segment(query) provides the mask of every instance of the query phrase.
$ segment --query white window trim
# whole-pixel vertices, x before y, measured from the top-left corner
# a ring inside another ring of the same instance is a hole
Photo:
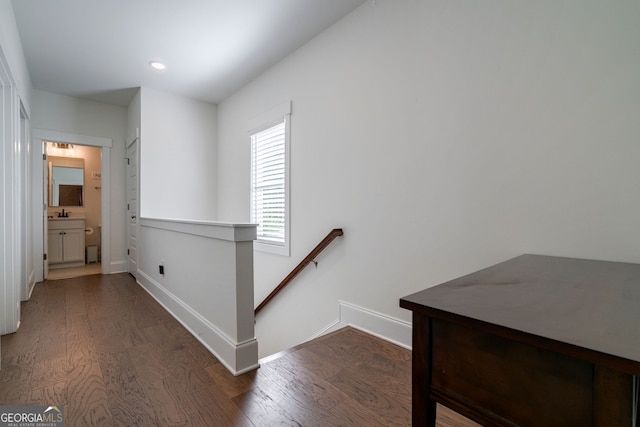
[[[290,256],[290,213],[291,209],[290,192],[290,127],[291,101],[281,104],[253,119],[248,123],[249,133],[249,141],[252,135],[273,126],[278,123],[282,122],[284,117],[285,135],[285,210],[284,214],[285,222],[284,233],[285,235],[284,244],[281,245],[259,240],[254,240],[254,250],[285,256]]]

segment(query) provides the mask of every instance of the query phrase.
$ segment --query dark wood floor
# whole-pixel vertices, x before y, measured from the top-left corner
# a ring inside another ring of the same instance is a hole
[[[351,328],[347,328],[261,361],[260,369],[236,378],[174,319],[126,274],[105,276],[98,275],[46,282],[36,285],[31,300],[22,305],[21,326],[18,333],[2,336],[2,369],[0,373],[0,405],[63,405],[68,426],[274,426],[410,426],[410,352]],[[438,407],[438,422],[441,427],[477,426],[443,407]]]

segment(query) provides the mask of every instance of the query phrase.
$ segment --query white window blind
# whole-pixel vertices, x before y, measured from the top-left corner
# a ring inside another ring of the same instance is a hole
[[[286,123],[283,117],[282,122],[261,131],[251,134],[252,160],[252,185],[251,212],[252,222],[258,224],[257,233],[257,241],[280,246],[284,246],[286,242],[287,219],[286,174]]]

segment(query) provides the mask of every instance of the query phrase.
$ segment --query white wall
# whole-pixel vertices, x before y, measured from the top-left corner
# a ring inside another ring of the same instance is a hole
[[[30,104],[32,86],[23,51],[17,26],[14,17],[13,9],[10,0],[0,0],[0,46],[6,58],[17,88],[20,97],[22,101],[28,109]]]
[[[110,258],[112,266],[116,266],[116,270],[121,271],[126,265],[126,169],[124,144],[127,126],[127,109],[124,107],[40,91],[34,89],[33,94],[32,117],[32,128],[43,129],[94,137],[111,138],[113,142],[111,149],[110,168],[110,189],[106,189],[110,194]],[[102,182],[103,189],[106,184]]]
[[[292,257],[255,253],[255,296],[258,303],[332,227],[344,227],[345,234],[320,256],[318,269],[309,266],[290,288],[260,314],[256,328],[262,355],[299,343],[335,320],[338,299],[399,319],[410,320],[410,313],[397,307],[400,297],[525,252],[632,262],[640,262],[640,167],[640,119],[640,3],[625,1],[542,0],[536,2],[420,0],[381,0],[365,4],[218,106],[218,220],[246,221],[249,217],[249,144],[245,122],[285,100],[292,99]]]
[[[214,220],[216,212],[217,140],[216,106],[144,87],[140,89],[141,102],[141,118],[140,211],[142,217],[187,219],[194,220]]]

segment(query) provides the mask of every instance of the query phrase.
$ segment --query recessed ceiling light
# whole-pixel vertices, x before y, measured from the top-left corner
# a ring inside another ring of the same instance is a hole
[[[150,61],[149,64],[151,67],[157,70],[162,70],[166,69],[166,65],[164,63],[157,61]]]

